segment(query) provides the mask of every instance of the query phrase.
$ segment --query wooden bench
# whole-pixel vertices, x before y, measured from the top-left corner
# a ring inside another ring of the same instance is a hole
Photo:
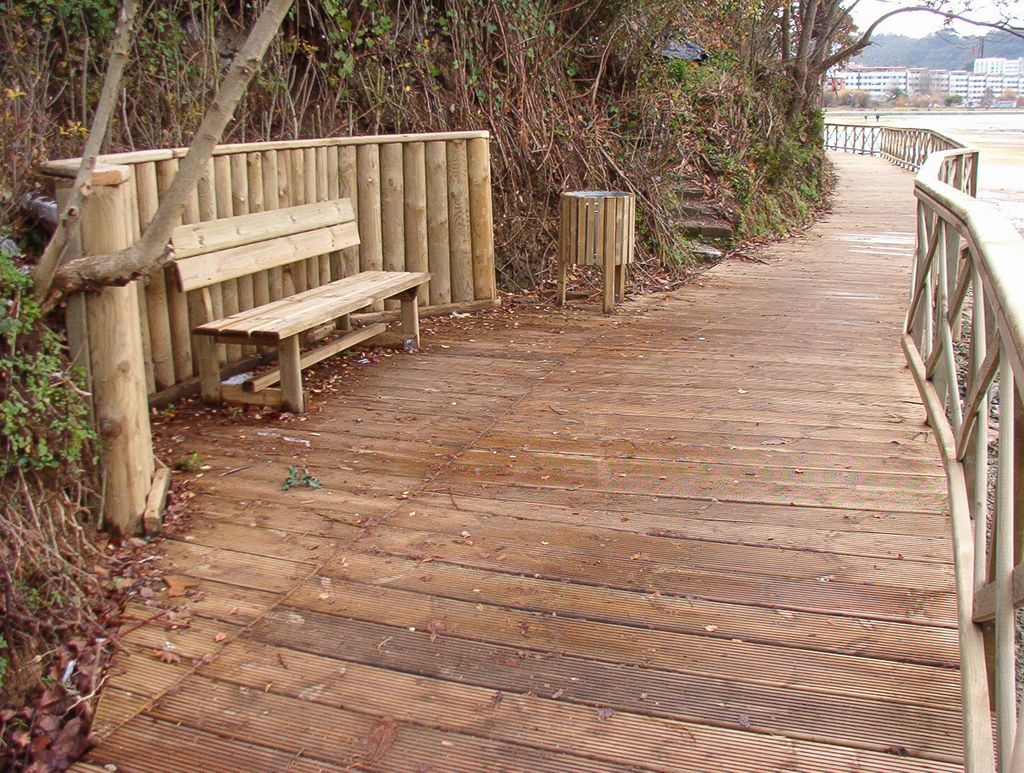
[[[412,347],[419,346],[417,290],[431,278],[428,273],[381,271],[366,271],[220,319],[215,316],[210,287],[218,283],[359,245],[359,237],[350,200],[342,199],[180,226],[173,233],[171,241],[178,284],[183,291],[201,291],[203,323],[193,328],[202,397],[209,402],[233,401],[281,407],[297,413],[306,410],[300,370],[385,331],[383,322],[352,329],[348,321],[351,313],[396,296],[401,302],[401,330]],[[276,346],[279,369],[236,385],[222,383],[217,343]],[[299,352],[302,335],[333,322],[341,323],[342,335],[307,353]]]

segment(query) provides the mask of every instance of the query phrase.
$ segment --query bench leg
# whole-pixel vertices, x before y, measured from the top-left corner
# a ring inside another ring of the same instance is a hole
[[[278,349],[280,380],[284,409],[296,413],[300,413],[305,411],[302,383],[300,356],[300,344],[298,335],[294,335],[280,341]]]
[[[213,337],[205,335],[198,335],[193,338],[196,345],[198,357],[198,365],[201,393],[203,401],[207,403],[222,403],[220,366],[216,342]]]
[[[401,324],[403,334],[414,341],[416,350],[420,345],[419,322],[417,292],[418,288],[415,288],[400,295],[401,307]]]

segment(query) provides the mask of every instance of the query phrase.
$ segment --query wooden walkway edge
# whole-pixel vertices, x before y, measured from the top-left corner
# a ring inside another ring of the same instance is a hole
[[[611,318],[589,308],[477,316],[424,339],[426,350],[363,369],[303,420],[264,422],[239,417],[181,429],[180,447],[210,465],[197,482],[199,515],[191,531],[171,541],[163,565],[175,593],[129,609],[140,620],[170,603],[178,611],[131,633],[104,692],[96,728],[101,741],[75,769],[138,771],[709,771],[949,771],[961,769],[962,749],[955,602],[942,468],[899,345],[913,244],[912,176],[872,157],[836,155],[840,183],[832,213],[804,234],[763,250],[760,261],[728,261],[676,293],[627,303]],[[280,490],[289,465],[306,464],[324,488]]]

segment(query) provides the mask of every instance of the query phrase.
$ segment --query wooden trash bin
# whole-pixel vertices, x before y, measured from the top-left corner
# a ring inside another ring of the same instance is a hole
[[[602,266],[603,272],[603,309],[605,313],[612,313],[616,300],[624,298],[628,265],[633,261],[635,230],[635,195],[627,192],[595,191],[564,192],[561,196],[557,300],[559,306],[565,303],[567,269],[570,264]]]

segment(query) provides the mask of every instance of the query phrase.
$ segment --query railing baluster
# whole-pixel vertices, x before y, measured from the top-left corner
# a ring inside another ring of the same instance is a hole
[[[935,261],[933,260],[931,268],[924,272],[922,280],[924,284],[924,293],[922,307],[923,312],[922,327],[923,336],[922,341],[922,354],[927,361],[930,357],[933,350],[934,340],[933,335],[934,283],[933,279],[935,274],[934,269]],[[925,223],[926,243],[931,243],[933,238],[938,238],[937,234],[933,234],[939,220],[939,216],[936,212],[933,217],[929,217],[930,212],[925,212]]]
[[[1015,665],[1015,613],[1012,582],[1015,537],[1014,520],[1014,425],[1015,391],[1011,358],[1004,352],[1000,371],[999,394],[999,448],[995,518],[994,576],[996,587],[995,654],[997,739],[1001,771],[1010,772],[1017,721]]]
[[[975,549],[974,572],[976,591],[984,583],[987,560],[987,543],[988,521],[987,512],[988,482],[989,392],[991,388],[986,388],[977,411],[973,440],[974,448],[972,469],[971,508],[975,531]],[[982,371],[987,355],[987,338],[984,290],[976,265],[973,269],[972,330],[971,348],[973,377],[975,381],[984,377]]]

